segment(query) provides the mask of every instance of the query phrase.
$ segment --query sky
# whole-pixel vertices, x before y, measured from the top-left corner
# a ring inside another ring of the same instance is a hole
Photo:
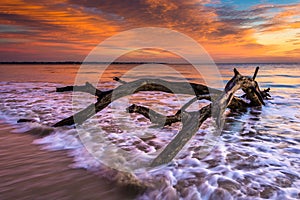
[[[83,61],[98,44],[117,34],[136,28],[152,27],[165,28],[182,33],[199,43],[205,49],[215,62],[223,63],[288,62],[300,62],[300,0],[294,0],[181,0],[105,0],[63,0],[59,1],[29,0],[1,0],[0,5],[0,62],[11,61]],[[129,52],[125,55],[120,56],[119,61],[156,61],[175,62],[182,59],[177,55],[164,49],[150,49],[145,48]],[[124,41],[135,40],[131,35],[121,41],[124,47]],[[179,44],[174,41],[169,41],[169,45],[175,47]],[[111,48],[117,49],[120,43],[116,42]],[[187,49],[187,53],[192,53],[194,49]],[[110,54],[109,49],[103,53]]]

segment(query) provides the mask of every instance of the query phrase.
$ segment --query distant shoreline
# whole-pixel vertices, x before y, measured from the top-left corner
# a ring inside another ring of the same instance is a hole
[[[170,63],[158,62],[110,62],[89,62],[71,61],[63,61],[51,62],[43,61],[39,62],[39,61],[20,62],[16,62],[12,61],[14,62],[0,62],[0,64],[49,64],[53,65],[62,64],[72,64],[76,65],[83,64],[168,64]]]
[[[62,65],[66,64],[70,65],[71,64],[75,65],[88,64],[131,64],[164,64],[183,65],[187,65],[191,63],[178,63],[158,62],[110,62],[90,62],[70,61],[59,61],[55,62],[51,61],[52,62],[42,61],[30,61],[22,62],[14,61],[10,61],[8,62],[0,62],[0,64],[22,64],[26,65],[30,64],[34,65],[36,64],[43,65],[41,64],[52,65]],[[234,63],[214,63],[217,65],[223,65],[242,64],[300,64],[299,62],[256,62],[250,63],[252,62],[246,63],[248,62],[242,63],[236,63],[232,62]],[[195,63],[193,64],[197,64],[199,63]],[[201,64],[205,64],[205,63],[201,63]],[[207,63],[207,64],[211,64],[209,63]]]

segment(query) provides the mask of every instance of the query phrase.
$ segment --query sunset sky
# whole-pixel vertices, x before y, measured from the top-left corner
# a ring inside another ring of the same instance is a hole
[[[147,0],[143,1],[133,0],[108,0],[104,1],[78,0],[45,1],[41,0],[0,0],[0,61],[83,61],[93,48],[106,39],[118,33],[135,28],[150,27],[168,28],[183,33],[192,38],[202,45],[216,62],[300,62],[300,4],[299,0],[209,0]],[[129,53],[125,61],[157,60],[176,61],[173,54],[160,50],[146,49]],[[177,46],[175,40],[171,45]]]

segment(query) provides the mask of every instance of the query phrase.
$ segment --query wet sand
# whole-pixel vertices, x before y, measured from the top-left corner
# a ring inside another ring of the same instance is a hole
[[[112,183],[84,169],[72,169],[68,166],[72,163],[72,158],[68,156],[67,151],[56,151],[50,152],[45,150],[41,150],[40,146],[32,144],[35,136],[25,134],[11,133],[12,128],[0,121],[0,200],[11,199],[81,199],[99,199],[103,200],[126,199],[134,199],[135,194],[131,193],[123,188],[118,188]]]

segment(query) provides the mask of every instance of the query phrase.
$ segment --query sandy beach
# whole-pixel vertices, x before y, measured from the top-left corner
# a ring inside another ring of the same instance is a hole
[[[40,146],[32,144],[35,136],[25,134],[11,133],[12,127],[0,121],[0,197],[2,200],[9,199],[83,199],[133,199],[134,195],[124,191],[124,189],[118,188],[113,184],[83,169],[72,169],[68,166],[72,163],[72,158],[68,156],[67,151],[51,151],[41,150]]]

